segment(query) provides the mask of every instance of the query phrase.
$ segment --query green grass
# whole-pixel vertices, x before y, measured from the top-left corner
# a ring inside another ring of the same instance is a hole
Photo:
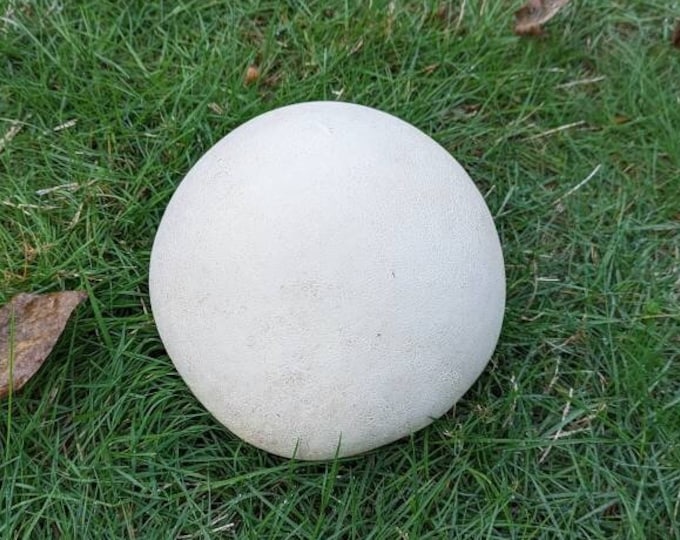
[[[296,0],[65,2],[16,0],[0,10],[0,138],[18,121],[22,127],[0,152],[0,304],[19,292],[82,288],[90,293],[43,369],[21,392],[0,403],[0,538],[354,538],[358,539],[495,538],[680,538],[680,52],[669,44],[677,4],[658,1],[575,1],[549,25],[547,37],[529,40],[511,34],[512,14],[520,2],[468,1],[446,21],[433,0],[357,2]],[[358,458],[323,464],[293,462],[270,456],[239,441],[213,420],[189,393],[162,348],[149,310],[147,280],[150,246],[165,205],[188,168],[217,140],[256,114],[291,102],[339,98],[396,113],[433,136],[470,171],[494,214],[505,251],[509,295],[503,335],[488,369],[451,413],[415,435]],[[263,67],[260,83],[245,87],[242,76],[251,62]],[[589,183],[571,190],[598,168]]]

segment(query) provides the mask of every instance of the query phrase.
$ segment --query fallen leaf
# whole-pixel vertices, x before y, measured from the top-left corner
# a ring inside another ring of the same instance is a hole
[[[675,27],[672,38],[672,45],[677,48],[680,48],[680,20],[678,20]]]
[[[0,398],[18,390],[35,374],[46,359],[63,331],[72,312],[88,295],[80,290],[45,294],[33,294],[21,293],[16,296],[6,305],[0,308]]]
[[[548,21],[563,7],[570,1],[568,0],[528,0],[525,5],[515,12],[515,33],[519,35],[538,35],[543,34],[542,25]]]
[[[254,83],[259,79],[260,75],[260,69],[255,65],[250,65],[247,69],[245,74],[244,81],[247,86]]]

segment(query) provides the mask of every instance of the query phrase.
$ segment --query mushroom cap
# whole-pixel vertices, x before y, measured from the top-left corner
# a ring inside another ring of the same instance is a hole
[[[251,444],[278,455],[306,459],[322,459],[359,454],[411,434],[445,413],[473,384],[491,357],[500,333],[505,303],[505,278],[500,241],[485,201],[461,165],[431,138],[401,119],[368,107],[338,102],[309,102],[276,109],[243,124],[214,145],[185,176],[168,205],[153,244],[150,268],[150,291],[153,312],[162,341],[175,367],[200,402],[229,430]]]

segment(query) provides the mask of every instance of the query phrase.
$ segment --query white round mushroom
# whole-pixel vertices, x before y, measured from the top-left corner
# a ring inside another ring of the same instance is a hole
[[[480,193],[459,163],[427,135],[398,118],[365,106],[333,102],[312,102],[283,107],[254,118],[219,141],[191,169],[174,194],[163,217],[154,242],[150,268],[150,298],[160,336],[176,368],[197,398],[224,426],[249,443],[280,456],[317,460],[358,454],[409,435],[444,414],[467,391],[486,366],[499,338],[505,303],[505,280],[502,253],[494,222]]]

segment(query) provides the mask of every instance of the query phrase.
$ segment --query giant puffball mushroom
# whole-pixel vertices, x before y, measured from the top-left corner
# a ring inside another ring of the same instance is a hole
[[[155,321],[169,356],[194,395],[224,426],[246,441],[275,455],[313,460],[360,454],[411,434],[447,412],[480,375],[493,352],[500,334],[505,302],[505,275],[499,238],[485,201],[461,165],[431,138],[401,119],[368,107],[338,102],[310,102],[279,108],[246,122],[217,143],[195,164],[178,187],[163,216],[153,246],[150,268],[150,294]]]

